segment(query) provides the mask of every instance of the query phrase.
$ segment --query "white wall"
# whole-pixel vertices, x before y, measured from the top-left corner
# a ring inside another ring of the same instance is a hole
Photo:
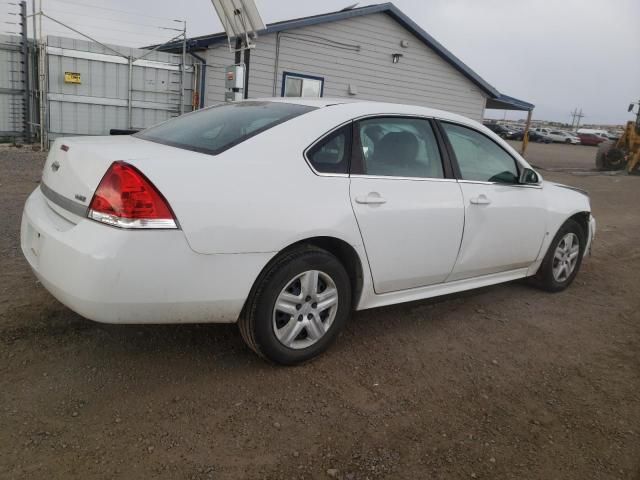
[[[477,120],[482,120],[486,100],[486,96],[469,80],[384,12],[281,32],[275,95],[280,96],[283,71],[324,77],[324,97],[342,97],[421,105],[455,112]],[[276,43],[276,33],[259,37],[250,57],[249,98],[273,96]],[[234,57],[225,44],[209,48],[207,58],[207,105],[224,100],[224,66],[234,63]],[[391,54],[396,52],[404,55],[397,64],[393,64]],[[349,84],[357,88],[357,96],[349,95]],[[400,47],[401,40],[409,40],[409,48]]]

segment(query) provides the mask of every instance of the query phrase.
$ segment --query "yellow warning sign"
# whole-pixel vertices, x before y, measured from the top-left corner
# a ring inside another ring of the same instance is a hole
[[[76,72],[65,72],[64,75],[64,82],[67,83],[77,84],[81,84],[81,74]]]

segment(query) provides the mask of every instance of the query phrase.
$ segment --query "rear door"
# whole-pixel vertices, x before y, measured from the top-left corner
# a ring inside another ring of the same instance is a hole
[[[460,187],[452,175],[451,169],[441,156],[436,139],[436,133],[430,121],[424,118],[394,117],[373,117],[356,122],[354,128],[354,144],[351,168],[350,197],[364,243],[377,294],[419,287],[442,282],[449,276],[454,265],[462,237],[464,222],[464,206]]]
[[[520,167],[509,153],[486,135],[472,128],[452,123],[441,122],[442,129],[451,149],[464,199],[465,217],[464,236],[456,265],[448,280],[452,281],[527,267],[537,259],[546,231],[546,207],[541,187],[536,185],[522,185],[518,184]]]

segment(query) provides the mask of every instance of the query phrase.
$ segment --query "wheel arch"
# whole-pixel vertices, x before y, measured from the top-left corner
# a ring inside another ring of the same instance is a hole
[[[563,217],[562,221],[558,222],[555,226],[552,231],[549,231],[547,238],[541,247],[537,260],[530,266],[527,275],[531,276],[536,274],[548,252],[551,247],[553,239],[567,221],[572,220],[579,224],[583,231],[585,240],[588,241],[589,235],[589,225],[591,212],[587,210],[574,211],[574,212],[567,216]]]
[[[569,217],[559,226],[558,230],[569,220],[573,220],[577,222],[581,227],[583,231],[585,239],[588,239],[589,233],[589,224],[591,212],[587,211],[581,211],[574,214]]]
[[[334,255],[342,264],[345,268],[350,279],[352,294],[352,304],[354,307],[358,305],[363,290],[365,274],[360,256],[352,245],[345,241],[336,237],[328,236],[316,236],[299,240],[285,247],[272,257],[262,269],[256,278],[251,288],[240,315],[244,315],[246,307],[266,273],[277,260],[282,256],[294,250],[308,248],[315,248],[324,250]]]

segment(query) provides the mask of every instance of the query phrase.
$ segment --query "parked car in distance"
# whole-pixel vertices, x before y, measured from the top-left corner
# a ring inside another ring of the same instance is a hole
[[[313,358],[331,345],[353,311],[417,300],[529,277],[540,288],[554,292],[567,288],[575,278],[596,230],[587,193],[544,180],[510,145],[481,124],[456,114],[414,106],[326,99],[277,98],[221,104],[180,116],[130,136],[56,138],[50,150],[40,183],[26,201],[21,224],[21,250],[38,279],[61,302],[88,319],[109,323],[236,323],[249,348],[275,363],[296,364]]]
[[[506,126],[493,122],[487,122],[483,125],[495,133],[502,138],[508,138],[516,132],[514,130]]]
[[[608,140],[602,136],[591,133],[579,133],[578,135],[580,139],[580,143],[583,145],[593,146],[597,146],[601,143]]]
[[[622,136],[624,132],[607,132],[607,139],[614,141],[616,141]]]
[[[575,135],[569,132],[558,130],[551,130],[546,134],[551,138],[553,142],[557,142],[571,144],[580,144],[580,139]]]
[[[608,139],[608,132],[604,130],[597,129],[583,128],[579,128],[576,133],[579,135],[582,134],[593,134],[603,138],[606,140]]]
[[[553,140],[547,135],[543,133],[533,130],[529,130],[529,141],[540,143],[552,143]],[[518,140],[522,140],[524,135],[524,131],[519,131],[521,132],[516,132],[507,139]]]

